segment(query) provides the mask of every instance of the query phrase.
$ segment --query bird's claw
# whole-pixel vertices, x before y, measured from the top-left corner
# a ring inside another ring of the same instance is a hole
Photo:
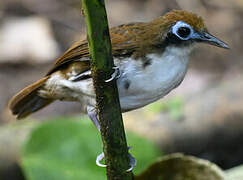
[[[102,159],[103,161],[104,156],[104,152],[101,153],[101,154],[97,156],[96,161],[96,165],[100,167],[107,167],[107,165],[101,163]]]
[[[129,153],[128,155],[130,163],[128,164],[130,164],[130,168],[125,171],[129,172],[133,170],[133,169],[136,165],[136,159]],[[101,163],[101,162],[104,158],[104,152],[101,153],[101,154],[97,156],[96,161],[96,165],[100,167],[107,167],[107,165]],[[128,147],[128,150],[132,148],[130,147]]]
[[[110,79],[105,80],[105,82],[109,82],[115,79],[117,79],[121,76],[120,72],[119,67],[116,66],[112,68],[115,70],[113,74],[112,74]]]

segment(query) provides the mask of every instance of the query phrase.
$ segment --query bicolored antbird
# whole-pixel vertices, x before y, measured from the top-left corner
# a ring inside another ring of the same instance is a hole
[[[223,42],[209,33],[202,18],[192,13],[179,10],[174,10],[150,22],[140,22],[121,25],[110,29],[110,34],[112,45],[112,50],[115,66],[119,69],[120,75],[117,82],[122,113],[142,107],[155,101],[163,97],[180,84],[184,78],[188,67],[188,63],[189,55],[196,43],[205,43],[228,49],[228,46]],[[56,61],[54,65],[44,77],[21,91],[11,99],[9,106],[13,113],[19,119],[23,118],[34,112],[38,111],[56,100],[72,101],[76,101],[80,102],[82,112],[87,113],[99,129],[96,113],[96,104],[90,68],[90,57],[87,40],[85,39],[76,43],[59,58]]]

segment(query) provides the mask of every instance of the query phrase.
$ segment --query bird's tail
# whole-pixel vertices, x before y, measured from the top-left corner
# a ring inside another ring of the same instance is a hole
[[[17,115],[17,119],[20,119],[25,117],[32,113],[37,111],[43,108],[54,101],[54,99],[46,98],[39,96],[38,91],[43,85],[47,80],[49,77],[47,76],[30,85],[22,90],[11,99],[9,103],[9,107],[13,114],[16,115]]]

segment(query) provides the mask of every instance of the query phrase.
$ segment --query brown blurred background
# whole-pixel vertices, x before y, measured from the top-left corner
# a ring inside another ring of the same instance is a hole
[[[184,81],[179,88],[175,90],[169,96],[153,105],[133,112],[124,114],[126,128],[145,136],[160,145],[163,152],[182,152],[208,159],[227,169],[243,163],[243,63],[242,59],[243,53],[242,41],[243,37],[243,0],[193,0],[106,0],[106,5],[110,26],[137,21],[149,21],[173,9],[182,9],[197,13],[204,18],[210,32],[221,39],[228,43],[232,50],[228,51],[207,45],[199,45],[191,56],[190,68]],[[85,35],[85,27],[80,8],[80,0],[0,0],[0,119],[0,125],[8,123],[15,119],[7,108],[8,100],[21,89],[38,79],[47,72],[57,57],[62,53],[73,43]],[[70,114],[79,114],[79,104],[73,103],[56,102],[40,112],[34,114],[31,118],[42,119],[53,116],[60,116]]]

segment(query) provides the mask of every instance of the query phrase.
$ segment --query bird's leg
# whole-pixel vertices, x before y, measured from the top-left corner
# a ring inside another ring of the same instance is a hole
[[[129,153],[128,152],[129,160],[130,168],[125,171],[129,172],[133,170],[133,169],[136,165],[136,158],[135,158]],[[132,149],[132,147],[128,147],[128,151],[130,149]]]
[[[87,108],[87,112],[88,116],[94,124],[100,133],[100,125],[98,120],[96,108],[94,107],[88,106]]]
[[[117,79],[121,76],[120,72],[119,67],[115,66],[112,68],[115,70],[113,74],[112,74],[110,79],[106,80],[105,81],[105,82],[109,82],[115,79]]]
[[[94,107],[88,106],[87,108],[87,112],[89,117],[92,121],[100,133],[100,125],[98,120],[96,108]],[[96,165],[100,167],[106,167],[107,165],[101,163],[101,162],[104,158],[104,152],[101,153],[101,154],[97,156],[96,161]],[[135,166],[136,164],[136,160],[130,153],[128,154],[130,163],[130,167],[127,171],[127,172],[131,171]],[[128,147],[128,150],[132,148],[130,147]]]

